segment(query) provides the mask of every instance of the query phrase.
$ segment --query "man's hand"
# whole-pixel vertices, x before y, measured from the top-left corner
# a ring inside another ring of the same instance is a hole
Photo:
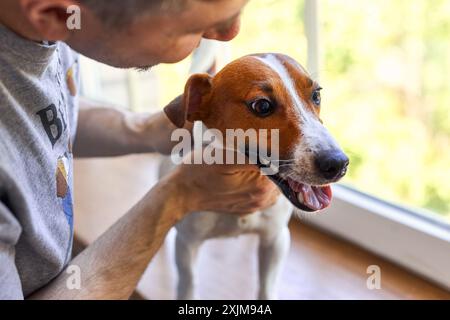
[[[182,164],[176,168],[169,178],[172,182],[176,184],[179,195],[184,201],[183,205],[185,213],[196,211],[213,211],[242,214],[248,214],[268,207],[274,204],[277,198],[280,193],[278,189],[266,176],[262,176],[258,168],[254,165],[249,164],[241,165],[215,164],[214,165]]]
[[[274,184],[265,176],[261,176],[255,165],[180,165],[170,174],[161,180],[126,214],[85,250],[67,265],[77,265],[81,271],[81,290],[70,290],[67,286],[71,274],[63,271],[49,284],[36,292],[29,298],[40,299],[127,299],[133,291],[151,259],[162,245],[168,231],[189,212],[207,210],[245,214],[271,205],[279,193]]]

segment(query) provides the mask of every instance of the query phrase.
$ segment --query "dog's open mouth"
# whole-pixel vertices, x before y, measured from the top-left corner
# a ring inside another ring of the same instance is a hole
[[[331,204],[332,194],[331,188],[329,185],[323,186],[313,186],[302,183],[290,178],[284,179],[278,174],[268,176],[281,190],[286,198],[296,207],[304,211],[312,212],[324,209]]]
[[[268,175],[268,176],[279,188],[287,199],[296,207],[301,210],[309,212],[315,212],[326,208],[331,204],[332,192],[330,185],[318,186],[314,186],[306,184],[289,177],[283,178],[281,174],[277,171],[279,173]],[[257,153],[257,166],[260,168],[270,168],[270,161],[266,160],[262,161]],[[248,157],[249,154],[248,147],[246,146],[245,153]]]

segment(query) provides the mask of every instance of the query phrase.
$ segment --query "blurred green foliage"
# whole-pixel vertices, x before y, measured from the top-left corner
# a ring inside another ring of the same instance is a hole
[[[327,92],[325,100],[330,109],[324,108],[324,116],[339,140],[351,155],[352,163],[348,181],[358,187],[382,197],[409,205],[426,208],[450,218],[450,29],[450,2],[443,0],[411,0],[379,1],[359,0],[349,4],[342,1],[321,1],[322,41],[324,46],[323,69],[323,82]]]
[[[399,202],[409,206],[426,208],[450,218],[450,1],[444,0],[360,0],[356,1],[322,0],[320,6],[322,67],[320,83],[324,88],[322,114],[324,121],[350,156],[352,165],[344,182],[388,200]],[[281,52],[290,55],[306,66],[306,43],[303,22],[304,0],[252,0],[243,14],[242,32],[232,43],[232,56],[236,58],[246,54],[258,52]],[[173,66],[161,66],[156,69],[162,80],[163,94],[161,104],[167,103],[182,90],[185,79],[179,74],[187,74],[189,61]]]

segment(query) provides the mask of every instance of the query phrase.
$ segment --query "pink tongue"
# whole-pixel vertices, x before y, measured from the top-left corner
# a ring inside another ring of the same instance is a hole
[[[306,185],[302,185],[301,191],[305,204],[310,208],[314,210],[320,210],[322,207],[320,202],[314,191],[315,191],[312,186]]]
[[[289,185],[292,190],[298,193],[301,192],[301,187],[302,189],[303,184],[296,181],[290,178],[287,179]]]
[[[332,194],[330,186],[320,187],[311,186],[300,183],[292,179],[288,178],[287,180],[290,187],[294,192],[301,194],[303,201],[300,201],[311,209],[314,210],[320,210],[325,208],[329,206],[331,202]]]
[[[314,210],[320,210],[325,208],[329,206],[331,201],[331,190],[329,186],[323,187],[313,187],[306,185],[302,185],[301,191],[305,204],[310,208]]]
[[[332,195],[331,188],[330,186],[327,186],[323,187],[313,187],[314,190],[315,188],[315,193],[317,198],[321,204],[322,208],[323,209],[329,206],[331,202]]]

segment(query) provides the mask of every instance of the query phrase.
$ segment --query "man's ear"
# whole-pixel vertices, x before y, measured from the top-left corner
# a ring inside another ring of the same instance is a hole
[[[70,15],[67,11],[69,7],[79,4],[78,2],[71,0],[20,0],[20,5],[24,14],[39,35],[43,40],[52,41],[65,41],[69,37],[70,31],[67,24]]]
[[[205,107],[205,103],[206,99],[210,93],[212,87],[211,76],[207,74],[194,74],[189,79],[185,87],[184,94],[172,101],[169,105],[164,108],[164,111],[172,123],[176,126],[180,128],[184,127],[185,121],[193,122],[197,120],[202,120],[208,110]]]

